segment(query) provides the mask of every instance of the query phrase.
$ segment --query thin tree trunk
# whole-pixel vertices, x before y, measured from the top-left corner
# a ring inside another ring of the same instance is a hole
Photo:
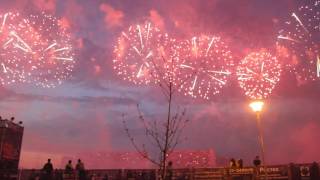
[[[165,146],[163,152],[162,167],[162,171],[161,175],[163,179],[165,178],[166,174],[167,155],[169,143],[169,135],[171,115],[171,110],[172,94],[172,82],[170,82],[169,87],[169,91],[168,108],[168,113],[166,125],[165,143]]]

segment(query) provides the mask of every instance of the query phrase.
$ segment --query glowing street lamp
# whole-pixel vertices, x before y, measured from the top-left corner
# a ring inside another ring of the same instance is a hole
[[[257,100],[250,103],[249,106],[252,110],[252,111],[256,113],[257,127],[258,127],[259,135],[259,141],[261,150],[262,160],[262,165],[264,168],[265,175],[265,179],[267,179],[267,175],[265,159],[265,152],[264,141],[262,128],[261,119],[260,115],[263,109],[264,103],[262,100]]]
[[[262,111],[264,104],[264,102],[259,100],[258,101],[254,101],[249,104],[250,107],[254,112],[259,113]]]

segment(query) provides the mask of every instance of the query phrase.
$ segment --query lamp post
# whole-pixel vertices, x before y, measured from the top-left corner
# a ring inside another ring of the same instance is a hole
[[[257,113],[256,114],[257,127],[259,132],[259,137],[258,137],[261,150],[262,161],[262,165],[264,168],[265,175],[265,179],[267,179],[267,175],[265,159],[265,152],[264,141],[262,128],[261,119],[261,113],[263,109],[264,103],[262,100],[258,100],[251,102],[249,105],[253,112]]]

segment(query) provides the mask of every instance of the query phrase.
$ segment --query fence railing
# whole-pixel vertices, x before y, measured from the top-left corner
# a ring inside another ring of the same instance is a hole
[[[265,169],[262,167],[257,168],[253,167],[233,168],[213,168],[179,169],[173,169],[173,175],[172,180],[223,180],[221,179],[230,180],[234,180],[239,179],[244,180],[248,180],[265,179],[266,176],[268,180],[320,180],[319,173],[319,166],[314,166],[314,164],[292,164],[288,165],[279,165],[269,166]],[[157,180],[158,178],[157,170],[153,169],[115,169],[101,170],[103,169],[96,170],[86,170],[86,179],[103,180],[107,178],[109,180]],[[56,170],[50,175],[50,179],[55,180],[78,180],[79,178],[76,171],[71,174],[67,174],[62,170]],[[28,180],[32,177],[40,178],[45,175],[39,170],[20,170],[19,180]]]

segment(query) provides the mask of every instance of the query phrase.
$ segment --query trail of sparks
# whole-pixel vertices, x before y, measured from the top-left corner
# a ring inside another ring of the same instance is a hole
[[[301,28],[302,26],[304,30],[308,33],[309,33],[309,32],[300,19],[295,13],[292,13],[292,15],[297,21],[301,26]]]
[[[144,48],[144,46],[142,38],[142,34],[140,25],[136,26],[138,27],[138,31],[140,39],[141,47],[142,50]]]
[[[265,77],[264,79],[265,79],[272,83],[273,84],[277,84],[272,80],[270,79]]]
[[[73,58],[69,58],[59,57],[53,57],[53,59],[61,60],[72,61],[73,61]]]
[[[68,47],[64,47],[64,48],[57,49],[52,52],[56,52],[68,50],[70,49]]]
[[[193,38],[192,39],[192,44],[193,50],[192,50],[195,54],[196,57],[198,57],[198,50],[196,41],[196,37],[195,37]]]
[[[5,26],[8,15],[8,14],[7,12],[4,16],[2,24],[0,30],[0,34],[3,30],[4,26]]]
[[[294,39],[287,36],[284,36],[280,35],[279,34],[278,39],[282,39],[291,41],[295,42],[300,43],[300,41]]]
[[[142,72],[141,74],[143,66],[144,65],[141,65],[137,74],[137,78],[141,77],[141,76]]]
[[[27,49],[23,47],[18,44],[14,43],[14,47],[18,48],[25,52],[29,52],[29,49]]]
[[[11,30],[10,35],[12,35],[17,38],[17,40],[23,44],[26,48],[27,50],[28,48],[29,52],[32,52],[32,50],[30,46],[24,41],[22,39],[19,35],[15,34],[17,33],[12,31]]]
[[[13,39],[12,38],[10,39],[5,43],[4,42],[3,48],[6,48],[12,41],[13,43]]]
[[[141,54],[139,50],[138,51],[137,47],[134,46],[133,48],[137,54],[141,56]]]
[[[3,68],[3,72],[6,73],[7,73],[7,70],[4,64],[2,62],[1,64]]]
[[[181,64],[180,67],[185,68],[195,69],[193,67],[183,64]]]
[[[222,84],[226,84],[226,82],[219,79],[211,75],[209,75],[211,78],[221,83]]]
[[[57,43],[54,43],[52,44],[45,49],[44,52],[45,52],[57,45]]]
[[[152,24],[148,23],[147,33],[146,40],[147,42],[149,39],[150,27],[151,25]]]
[[[195,89],[196,84],[198,77],[199,76],[195,76],[192,87],[192,89],[191,87],[192,91]]]
[[[227,72],[221,71],[216,71],[208,70],[208,72],[219,74],[231,75],[231,72],[225,71]]]
[[[122,32],[122,34],[127,40],[131,40],[130,39],[126,33]]]
[[[252,73],[256,75],[257,75],[259,74],[255,72],[247,67],[246,66],[247,71]]]
[[[214,39],[214,37],[213,37],[209,44],[207,49],[206,52],[206,56],[207,56],[210,49],[213,43]]]
[[[145,58],[146,59],[150,58],[150,57],[154,54],[150,51]]]

